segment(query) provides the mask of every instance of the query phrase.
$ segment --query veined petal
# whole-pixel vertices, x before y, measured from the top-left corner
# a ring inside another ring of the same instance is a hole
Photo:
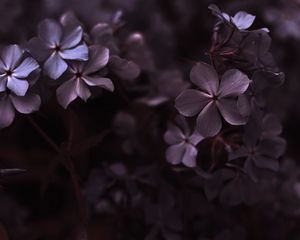
[[[7,76],[0,76],[0,92],[2,92],[6,90],[7,86]]]
[[[236,100],[223,98],[223,99],[218,100],[217,105],[220,112],[223,117],[229,124],[234,125],[241,125],[246,124],[247,120],[247,118],[241,115],[238,110],[237,107],[237,102]]]
[[[94,45],[90,47],[89,48],[89,60],[86,65],[85,68],[85,73],[88,74],[96,72],[100,70],[105,66],[106,66],[109,60],[109,49],[101,46],[99,45]]]
[[[28,90],[29,84],[26,80],[21,80],[16,78],[12,76],[13,77],[9,77],[7,81],[7,88],[9,89],[18,96],[24,96]]]
[[[28,77],[29,74],[38,68],[39,68],[39,64],[33,59],[34,58],[28,57],[13,71],[13,76],[17,77],[18,78],[24,78]]]
[[[44,69],[46,74],[51,78],[55,80],[59,78],[66,70],[68,66],[66,62],[57,54],[52,54],[47,60],[44,65]]]
[[[88,98],[90,97],[91,93],[90,91],[84,82],[80,79],[76,79],[76,86],[75,91],[76,89],[77,96],[79,96],[82,100],[87,101]]]
[[[233,96],[237,96],[243,94],[247,89],[249,85],[250,81],[248,77],[240,71],[235,69],[231,69],[231,70],[226,71],[222,77],[219,90],[219,95],[220,97]]]
[[[180,144],[173,145],[168,148],[167,147],[166,154],[166,159],[169,163],[174,164],[180,164],[185,151],[185,147],[184,143],[178,143]]]
[[[41,102],[40,96],[39,96],[36,94],[28,94],[24,96],[18,96],[10,95],[10,100],[11,98],[12,103],[17,111],[24,114],[28,114],[36,111],[39,109]]]
[[[59,23],[54,20],[50,19],[46,19],[38,25],[38,34],[40,39],[45,42],[45,43],[49,48],[53,48],[58,45],[60,44],[62,36],[62,28]]]
[[[216,104],[213,102],[211,102],[205,106],[198,116],[197,119],[197,124],[196,128],[199,133],[204,137],[214,136],[218,134],[220,132],[222,125],[222,123],[219,112],[218,112]]]
[[[31,39],[30,39],[27,45],[26,50],[27,51],[37,60],[39,61],[43,61],[49,57],[51,53],[51,49],[48,47],[46,45],[42,40],[36,37]]]
[[[93,77],[85,76],[82,78],[87,85],[91,86],[95,86],[100,87],[112,92],[113,90],[114,92],[114,86],[112,82],[109,78],[99,77]]]
[[[6,68],[6,70],[10,69],[10,70],[14,69],[18,62],[20,61],[23,54],[23,50],[17,45],[16,44],[14,45],[10,45],[4,48],[1,55],[1,58]]]
[[[211,66],[205,63],[201,62],[199,62],[193,67],[191,71],[190,76],[191,81],[201,89],[211,95],[215,95],[216,94],[219,87],[219,84],[218,75],[215,69]]]
[[[88,47],[84,44],[83,44],[71,49],[68,49],[64,50],[58,54],[64,59],[71,60],[80,60],[84,61],[88,60]]]
[[[77,98],[76,87],[76,83],[74,79],[70,79],[72,80],[69,80],[64,83],[59,87],[58,88],[56,92],[57,99],[61,106],[66,109],[70,103],[76,99]]]
[[[76,28],[69,32],[64,37],[62,41],[61,46],[64,49],[69,49],[75,47],[82,39],[83,31],[81,26],[77,26]]]
[[[195,167],[196,165],[196,159],[198,152],[198,150],[193,145],[189,144],[185,144],[185,152],[182,159],[182,162],[185,166],[190,167]]]
[[[185,90],[176,98],[175,102],[175,106],[178,111],[183,115],[189,117],[189,116],[193,116],[200,112],[211,100],[208,95],[200,91],[196,90],[188,89],[189,90]]]

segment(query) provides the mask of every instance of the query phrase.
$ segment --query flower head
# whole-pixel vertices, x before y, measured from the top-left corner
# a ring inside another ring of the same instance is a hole
[[[58,21],[47,19],[40,23],[38,30],[38,37],[33,38],[29,41],[28,48],[29,52],[35,57],[39,60],[44,61],[45,59],[44,68],[45,72],[49,77],[53,79],[57,79],[66,71],[68,66],[65,60],[77,60],[86,61],[88,58],[88,48],[82,41],[83,31],[81,26],[79,26],[72,28],[63,27]]]
[[[94,45],[89,48],[90,57],[89,55],[89,61],[85,62],[71,62],[69,68],[70,78],[60,86],[57,90],[57,98],[60,104],[65,108],[73,101],[78,97],[79,97],[85,101],[90,97],[91,93],[88,87],[95,86],[100,87],[110,91],[114,91],[114,86],[111,80],[100,75],[96,73],[107,65],[109,57],[109,50],[99,45]]]
[[[217,72],[209,65],[200,62],[195,65],[192,70],[190,76],[192,82],[199,87],[199,90],[188,89],[182,92],[176,99],[175,106],[182,115],[189,117],[199,114],[197,118],[197,131],[204,137],[217,135],[218,134],[222,126],[221,114],[225,121],[232,125],[241,125],[246,123],[246,119],[239,113],[237,106],[237,98],[245,92],[249,85],[250,81],[247,76],[238,70],[234,69],[226,71],[222,77],[220,83],[219,81]]]

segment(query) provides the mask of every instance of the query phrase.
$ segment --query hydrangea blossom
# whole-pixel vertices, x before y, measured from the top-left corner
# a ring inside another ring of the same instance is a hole
[[[176,99],[175,106],[182,115],[189,117],[199,114],[197,118],[197,129],[200,134],[205,137],[210,136],[214,136],[220,132],[222,125],[222,121],[220,115],[221,114],[225,121],[232,125],[242,125],[246,123],[246,119],[239,113],[237,106],[237,98],[245,92],[249,85],[250,81],[247,76],[238,70],[234,69],[226,71],[219,82],[218,75],[214,68],[207,64],[200,62],[195,65],[191,71],[190,78],[193,83],[199,87],[199,90],[189,89],[182,92]]]
[[[69,72],[70,78],[60,86],[57,90],[57,98],[60,104],[65,108],[73,101],[78,97],[85,101],[91,96],[91,91],[90,93],[89,87],[94,86],[100,87],[107,90],[112,91],[114,90],[114,86],[111,80],[107,78],[103,77],[97,73],[107,65],[109,57],[109,51],[108,49],[98,45],[94,45],[88,48],[90,54],[88,62],[74,62],[70,63]]]
[[[187,122],[183,117],[179,116],[177,119],[177,123],[179,127],[175,125],[170,123],[167,131],[164,136],[165,141],[170,145],[166,151],[166,158],[169,163],[174,164],[179,164],[181,163],[188,167],[196,167],[196,159],[198,151],[196,145],[204,138],[197,133],[197,131],[191,133],[190,129]]]
[[[6,127],[10,125],[14,119],[15,115],[15,109],[19,112],[24,114],[28,114],[34,111],[38,110],[41,102],[40,97],[36,94],[30,92],[29,89],[36,79],[37,78],[33,78],[35,71],[38,71],[39,65],[33,58],[29,57],[22,60],[24,51],[17,45],[9,45],[3,49],[1,56],[0,65],[0,128]]]
[[[68,66],[65,60],[77,60],[84,61],[88,60],[88,48],[85,43],[82,42],[83,31],[81,25],[71,29],[67,27],[63,27],[60,23],[51,19],[47,19],[40,23],[38,30],[38,37],[33,38],[29,41],[28,45],[28,49],[31,54],[37,59],[44,62],[44,71],[49,77],[53,79],[57,79],[67,70]]]

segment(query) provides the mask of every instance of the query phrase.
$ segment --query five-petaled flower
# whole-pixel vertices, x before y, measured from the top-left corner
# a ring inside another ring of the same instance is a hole
[[[38,37],[33,38],[29,41],[28,46],[28,51],[37,59],[41,61],[45,60],[44,67],[44,71],[49,77],[53,79],[57,79],[67,70],[68,66],[65,60],[75,60],[84,61],[88,60],[88,48],[85,43],[82,42],[83,31],[81,25],[71,29],[67,27],[62,26],[58,21],[47,19],[40,23],[38,30]]]
[[[34,73],[39,73],[39,65],[32,57],[28,57],[23,60],[23,55],[24,51],[17,45],[9,45],[3,49],[1,56],[0,65],[0,129],[9,126],[13,122],[15,115],[15,109],[19,112],[24,114],[28,114],[39,109],[41,101],[39,96],[29,91],[30,86],[32,86],[37,78],[37,74]]]
[[[250,81],[247,76],[240,71],[235,69],[233,69],[226,71],[219,82],[218,75],[214,68],[207,64],[200,62],[195,65],[191,71],[190,77],[192,82],[199,87],[199,90],[188,89],[182,92],[176,99],[175,106],[182,115],[189,117],[199,114],[197,118],[197,129],[200,134],[205,137],[210,136],[214,136],[219,133],[222,127],[222,121],[220,115],[220,113],[227,122],[232,125],[241,125],[245,124],[247,119],[240,114],[237,107],[237,98],[245,92],[249,85]]]
[[[114,86],[111,80],[107,78],[101,76],[98,72],[106,66],[108,62],[109,58],[109,50],[106,48],[99,45],[94,45],[89,48],[90,57],[89,55],[89,61],[85,62],[74,62],[70,63],[69,71],[70,77],[67,81],[62,84],[57,90],[57,98],[60,104],[65,108],[73,101],[78,97],[85,101],[90,97],[91,93],[89,89],[90,86],[95,86],[103,88],[110,91],[114,91]]]
[[[177,116],[177,122],[178,126],[173,124],[169,124],[168,130],[166,132],[164,136],[165,142],[170,145],[166,151],[166,158],[169,163],[174,164],[178,164],[182,163],[188,167],[196,167],[196,159],[198,152],[196,145],[204,138],[196,132],[198,131],[191,132],[187,122],[182,116]]]

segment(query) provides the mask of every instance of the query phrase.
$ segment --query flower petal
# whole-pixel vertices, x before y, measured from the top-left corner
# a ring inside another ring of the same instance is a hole
[[[254,157],[253,160],[256,167],[261,168],[267,169],[275,171],[278,171],[279,169],[279,161],[275,159],[269,158],[270,157],[256,156],[258,157]]]
[[[7,88],[8,88],[18,96],[24,96],[28,90],[29,84],[26,80],[21,80],[16,78],[12,76],[13,77],[9,77],[7,81]]]
[[[210,99],[208,95],[200,91],[196,90],[188,89],[189,90],[185,90],[176,98],[175,102],[175,106],[178,111],[183,115],[187,117],[193,116],[200,112],[210,101]]]
[[[7,86],[7,76],[0,76],[0,92],[2,92],[6,90]]]
[[[219,85],[218,75],[214,68],[206,63],[200,62],[193,67],[191,71],[190,76],[191,81],[201,89],[211,95],[215,95],[217,92]]]
[[[247,118],[243,116],[238,112],[237,105],[237,101],[232,99],[228,99],[222,98],[224,99],[221,99],[217,102],[218,108],[221,114],[226,121],[227,122],[232,125],[241,125],[246,124],[247,120]]]
[[[41,102],[41,97],[36,94],[28,94],[25,96],[18,96],[10,95],[10,100],[11,98],[12,103],[18,112],[25,114],[28,114],[36,111],[39,109]]]
[[[178,143],[180,144],[173,145],[168,148],[167,147],[166,154],[166,159],[169,163],[174,164],[180,164],[185,151],[185,144],[183,143]]]
[[[231,70],[226,71],[222,77],[220,85],[219,92],[220,97],[231,96],[237,96],[243,94],[247,89],[249,85],[250,81],[248,77],[240,71],[235,69],[231,69]]]
[[[66,109],[70,103],[76,99],[77,97],[76,88],[75,90],[76,84],[76,83],[74,79],[71,79],[62,84],[56,91],[56,93],[57,99],[61,106],[65,108]]]
[[[217,135],[220,131],[222,126],[222,123],[219,112],[218,112],[216,104],[213,102],[211,102],[201,111],[197,118],[197,124],[196,128],[199,133],[204,137],[213,136]]]
[[[39,64],[33,59],[34,58],[28,57],[15,69],[13,75],[18,78],[24,78],[28,77],[29,74],[38,68],[39,68]]]
[[[241,30],[245,30],[249,28],[253,23],[256,17],[253,15],[247,13],[243,11],[239,11],[241,12],[236,13],[232,20],[236,27]]]
[[[55,80],[59,78],[66,70],[68,66],[66,62],[57,54],[52,54],[47,60],[44,65],[44,69],[46,74],[51,78]]]
[[[64,59],[71,60],[80,60],[84,61],[88,60],[88,47],[84,44],[83,44],[71,49],[64,50],[58,54]]]
[[[112,82],[109,78],[99,77],[94,77],[84,76],[83,79],[87,85],[92,86],[97,86],[105,89],[112,92],[113,90],[114,92],[114,86]]]
[[[16,44],[14,45],[10,45],[4,48],[2,52],[1,57],[3,62],[6,67],[6,70],[11,69],[9,70],[13,70],[17,64],[20,60],[23,54],[23,50],[17,45]]]
[[[60,44],[62,36],[62,28],[59,23],[51,19],[46,19],[38,25],[38,34],[40,39],[45,42],[45,43],[49,48],[53,48],[58,45]]]
[[[13,122],[15,115],[15,111],[11,103],[9,98],[6,96],[5,96],[1,99],[0,100],[0,129],[3,128],[7,127]]]
[[[31,39],[30,39],[28,43],[27,44],[26,50],[37,60],[39,61],[43,61],[51,54],[51,50],[42,42],[42,40],[36,37]]]
[[[99,45],[94,45],[90,47],[89,48],[89,60],[86,65],[85,68],[85,73],[88,74],[96,72],[100,70],[105,66],[106,66],[109,60],[109,49],[101,46]]]
[[[185,152],[182,159],[182,162],[185,166],[190,167],[195,167],[196,165],[196,159],[198,152],[198,150],[191,144],[185,144]]]
[[[130,80],[132,80],[138,77],[141,71],[140,67],[135,63],[133,61],[129,61],[125,59],[123,59],[119,57],[114,55],[115,56],[110,56],[109,62],[109,66],[113,73],[114,73],[119,77],[123,79]]]
[[[67,49],[75,47],[82,39],[83,33],[82,27],[81,26],[77,26],[76,28],[66,34],[63,39],[61,44],[61,48],[63,49]]]
[[[165,132],[164,137],[165,142],[171,145],[172,144],[177,144],[183,141],[185,137],[185,136],[181,130],[181,129],[176,126],[173,124],[169,124],[168,126],[168,130]]]
[[[86,85],[81,79],[77,79],[76,81],[76,85],[75,90],[77,94],[82,100],[87,101],[88,98],[90,97],[91,93],[87,86]]]

